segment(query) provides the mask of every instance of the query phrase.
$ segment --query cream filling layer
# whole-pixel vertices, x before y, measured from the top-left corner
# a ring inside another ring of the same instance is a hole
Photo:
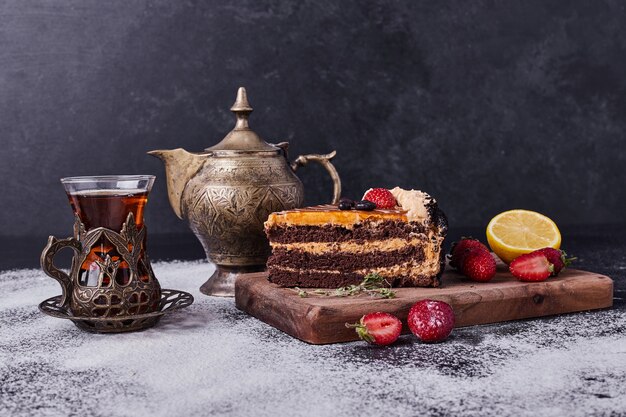
[[[377,251],[392,251],[401,249],[410,246],[427,245],[428,239],[424,234],[419,237],[414,237],[410,239],[398,238],[394,238],[382,240],[375,240],[359,243],[354,241],[338,242],[305,242],[283,243],[275,243],[271,242],[270,244],[273,249],[299,250],[314,254],[321,254],[341,252],[348,253],[359,253]]]
[[[412,260],[407,262],[391,266],[375,268],[368,268],[351,271],[354,273],[365,275],[372,273],[376,273],[383,277],[387,277],[391,278],[401,276],[417,276],[419,275],[432,276],[438,275],[440,266],[439,261],[438,250],[436,257],[428,258],[422,262],[417,262]],[[342,274],[343,272],[335,270],[324,270],[309,268],[305,269],[310,272],[337,274]],[[292,272],[300,272],[302,269],[279,266],[274,265],[270,269],[282,270]]]

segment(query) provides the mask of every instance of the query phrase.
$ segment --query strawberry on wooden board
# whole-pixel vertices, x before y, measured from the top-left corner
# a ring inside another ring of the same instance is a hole
[[[490,250],[482,243],[478,240],[470,237],[462,237],[460,241],[452,243],[451,251],[449,257],[450,261],[450,265],[454,267],[459,270],[462,270],[463,266],[463,261],[466,254],[472,249],[482,249],[487,252]]]
[[[397,205],[397,201],[393,195],[388,189],[380,188],[371,188],[366,191],[362,199],[372,202],[376,204],[376,208],[381,209],[388,209],[393,208]]]
[[[394,343],[400,335],[402,330],[402,324],[400,320],[392,314],[381,312],[374,312],[363,316],[358,323],[354,324],[346,323],[346,327],[350,328],[354,328],[361,339],[373,344],[384,346]]]
[[[479,248],[475,248],[469,250],[463,259],[463,263],[462,270],[463,274],[473,281],[480,282],[488,282],[496,275],[496,261],[489,251]]]
[[[567,254],[561,250],[548,247],[541,249],[536,251],[542,253],[545,255],[549,262],[553,264],[554,270],[551,276],[557,276],[561,270],[570,265],[572,261],[577,258],[567,258]]]
[[[536,251],[522,255],[514,259],[509,265],[509,269],[512,274],[521,281],[530,282],[537,282],[546,280],[554,271],[554,266],[542,252],[538,251]]]
[[[409,312],[407,320],[411,332],[417,336],[421,341],[429,343],[439,342],[445,340],[449,335],[454,327],[455,319],[454,313],[450,305],[442,301],[425,299],[418,302],[412,306]]]

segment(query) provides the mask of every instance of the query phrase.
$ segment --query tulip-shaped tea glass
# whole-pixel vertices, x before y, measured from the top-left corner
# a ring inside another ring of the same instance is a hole
[[[68,309],[74,317],[95,318],[113,318],[132,317],[157,311],[161,297],[161,288],[153,273],[146,251],[146,230],[143,217],[144,208],[155,177],[148,175],[123,175],[115,176],[70,177],[61,179],[75,216],[73,237],[61,239],[50,236],[48,243],[41,256],[41,264],[44,271],[61,284],[63,292],[58,307]],[[53,259],[56,253],[64,247],[71,247],[75,253],[69,275],[54,266]]]

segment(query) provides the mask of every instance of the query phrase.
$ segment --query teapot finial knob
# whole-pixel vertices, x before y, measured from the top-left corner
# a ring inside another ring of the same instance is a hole
[[[248,123],[248,119],[249,115],[253,110],[248,101],[246,91],[244,87],[239,87],[237,94],[236,100],[232,107],[231,106],[231,111],[236,114],[237,120],[235,130],[244,130],[249,129]]]

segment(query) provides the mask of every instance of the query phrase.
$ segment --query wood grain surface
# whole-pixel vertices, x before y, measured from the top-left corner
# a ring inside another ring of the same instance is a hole
[[[294,337],[312,344],[323,344],[352,341],[358,339],[354,330],[345,327],[345,323],[355,323],[365,314],[376,311],[389,312],[399,317],[404,323],[404,332],[408,332],[406,320],[410,307],[417,301],[428,298],[445,301],[452,306],[456,317],[456,327],[460,327],[576,312],[611,307],[613,302],[613,282],[609,277],[596,273],[571,269],[562,271],[559,277],[536,283],[526,283],[516,280],[502,265],[496,276],[490,283],[477,283],[469,281],[455,271],[447,270],[442,277],[443,286],[439,288],[395,288],[396,299],[381,299],[363,295],[348,297],[339,297],[312,295],[302,298],[294,289],[282,288],[267,281],[267,272],[244,274],[237,279],[235,300],[237,308]]]

